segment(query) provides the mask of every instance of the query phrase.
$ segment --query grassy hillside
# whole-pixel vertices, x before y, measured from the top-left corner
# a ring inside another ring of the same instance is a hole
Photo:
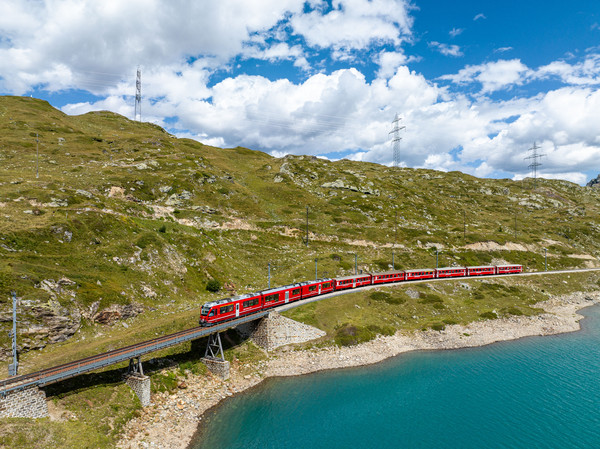
[[[19,318],[20,373],[25,373],[196,325],[199,306],[209,299],[266,287],[268,262],[272,262],[272,286],[313,278],[317,258],[320,277],[353,273],[356,254],[360,271],[389,270],[394,259],[396,268],[434,267],[437,247],[440,266],[512,262],[523,264],[527,270],[543,270],[545,247],[550,269],[600,265],[599,208],[600,190],[562,181],[539,180],[536,189],[530,181],[478,179],[461,173],[393,168],[344,160],[333,162],[303,156],[289,156],[279,159],[245,148],[219,149],[186,139],[178,139],[154,125],[134,122],[108,111],[69,117],[39,99],[0,96],[0,359],[0,371],[6,373],[12,290],[20,297]],[[457,281],[351,294],[294,309],[285,314],[325,330],[328,335],[316,344],[353,344],[398,330],[441,329],[446,325],[502,316],[539,313],[533,304],[551,293],[598,289],[598,273],[517,279]],[[124,424],[141,409],[131,390],[122,383],[118,366],[47,388],[51,405],[61,417],[59,421],[4,420],[0,447],[113,447]],[[204,369],[197,359],[198,349],[187,344],[153,355],[155,364],[144,361],[155,391],[177,389],[177,380]],[[265,356],[250,343],[239,345],[232,334],[226,338],[226,357],[243,367]],[[213,278],[224,284],[224,290],[211,294],[204,287]],[[309,209],[309,245],[304,242],[307,205]],[[156,370],[164,365],[174,367],[168,374]],[[36,136],[39,140],[39,154],[36,158]]]
[[[335,276],[353,272],[355,253],[362,271],[390,269],[395,241],[395,267],[422,267],[435,265],[435,247],[439,250],[440,265],[512,262],[524,264],[529,271],[544,268],[544,248],[548,248],[549,268],[596,266],[600,252],[598,213],[600,190],[561,181],[539,180],[536,189],[529,180],[521,181],[478,179],[461,173],[395,168],[345,160],[333,162],[310,157],[290,156],[279,159],[245,148],[219,149],[186,139],[178,139],[153,124],[135,122],[108,111],[69,117],[39,99],[0,96],[0,343],[7,355],[10,297],[13,289],[21,299],[21,343],[25,350],[70,338],[78,332],[98,333],[98,323],[111,323],[140,314],[176,327],[195,322],[187,318],[184,324],[169,323],[167,314],[178,313],[187,316],[201,303],[217,296],[266,287],[268,262],[272,262],[272,286],[312,278],[317,258],[320,276]],[[211,295],[204,287],[211,278],[227,285],[227,291]],[[307,205],[310,232],[308,248],[303,242]],[[39,158],[36,158],[36,136],[39,140]]]

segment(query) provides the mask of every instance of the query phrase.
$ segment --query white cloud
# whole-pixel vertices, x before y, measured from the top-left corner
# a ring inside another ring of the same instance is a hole
[[[578,85],[596,85],[600,84],[600,54],[588,54],[584,61],[573,65],[569,64],[564,61],[555,61],[538,69],[535,74],[535,78],[543,79],[551,77],[557,77],[567,84]]]
[[[515,85],[522,84],[525,80],[526,76],[530,74],[530,70],[517,58],[512,60],[501,60],[478,65],[471,65],[467,66],[454,75],[444,75],[439,78],[443,80],[448,80],[456,84],[463,85],[478,82],[482,85],[481,93],[489,93]]]
[[[464,29],[462,28],[452,28],[454,29],[450,30],[449,35],[453,38],[463,33]]]
[[[316,9],[306,14],[297,14],[291,18],[290,23],[295,34],[303,36],[307,43],[312,47],[343,49],[364,49],[376,42],[386,42],[398,45],[411,35],[412,18],[408,15],[410,4],[404,0],[333,0],[331,10],[324,14],[326,2],[314,2]]]
[[[473,20],[476,21],[481,19],[485,19],[487,18],[483,13],[479,13],[475,16],[474,16]]]
[[[400,52],[395,52],[381,51],[377,56],[376,61],[380,68],[377,74],[379,78],[383,78],[387,79],[394,75],[399,67],[406,64],[409,61],[405,54]]]
[[[0,35],[9,37],[10,43],[0,48],[2,79],[0,89],[21,95],[34,85],[43,84],[50,90],[80,87],[79,83],[91,79],[95,85],[88,88],[95,93],[102,92],[130,74],[138,64],[155,67],[180,63],[182,59],[189,57],[213,57],[222,63],[242,51],[244,42],[248,41],[254,33],[268,31],[287,13],[301,13],[304,4],[303,0],[264,0],[257,2],[234,0],[211,0],[209,4],[187,0],[173,2],[134,0],[123,2],[119,0],[78,0],[46,1],[25,0],[11,5],[4,10],[0,22]],[[54,78],[52,73],[62,73]]]
[[[460,50],[460,46],[452,44],[440,43],[435,41],[429,42],[429,46],[434,48],[442,54],[446,56],[452,56],[456,57],[463,56],[463,54]]]

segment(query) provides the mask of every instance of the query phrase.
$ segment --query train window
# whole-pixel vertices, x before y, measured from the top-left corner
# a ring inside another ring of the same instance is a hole
[[[257,298],[253,298],[255,299],[248,300],[243,302],[243,308],[250,307],[257,305],[259,303],[259,299]]]
[[[211,317],[215,315],[217,311],[217,309],[212,309],[214,310],[211,310],[208,316]]]
[[[317,288],[317,286],[315,285],[311,285],[308,290],[310,292],[315,291]]]
[[[322,283],[322,288],[328,288],[332,285],[328,282],[323,284]]]
[[[233,304],[229,305],[220,307],[220,314],[222,314],[232,312],[234,307]]]
[[[270,294],[272,295],[265,296],[265,302],[273,302],[278,300],[278,294]]]
[[[300,288],[299,288],[292,290],[292,295],[296,295],[300,294]]]

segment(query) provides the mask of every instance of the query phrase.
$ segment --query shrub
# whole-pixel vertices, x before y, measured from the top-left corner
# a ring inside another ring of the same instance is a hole
[[[508,313],[512,315],[515,315],[519,316],[523,315],[523,312],[519,309],[515,307],[511,307],[507,310],[507,314]]]
[[[208,281],[206,286],[206,290],[210,292],[218,292],[221,288],[221,284],[218,280],[214,279]]]
[[[166,226],[164,223],[158,230],[159,232],[164,233],[166,232]]]
[[[441,331],[445,329],[445,324],[443,323],[435,323],[431,325],[431,329],[438,331]]]
[[[479,316],[486,319],[497,319],[498,317],[498,315],[494,312],[490,311],[479,314],[481,315]]]
[[[405,298],[393,296],[390,293],[377,291],[370,294],[370,299],[377,301],[381,301],[385,302],[389,304],[394,304],[398,305],[402,304],[406,302]]]

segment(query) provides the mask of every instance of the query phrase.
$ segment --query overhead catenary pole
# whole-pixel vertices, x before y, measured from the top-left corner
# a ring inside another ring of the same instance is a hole
[[[16,338],[17,308],[17,301],[16,292],[12,290],[13,308],[13,321],[12,332],[10,332],[12,343],[13,363],[9,365],[9,376],[16,376],[18,372],[18,365],[17,342]]]
[[[392,269],[395,270],[395,266],[394,253],[397,242],[397,210],[395,213],[395,217],[394,236],[394,244],[392,250]]]
[[[436,253],[436,270],[438,267],[438,249],[439,248],[435,247]]]
[[[357,255],[355,252],[355,275],[358,274],[357,265]]]
[[[318,278],[318,260],[319,259],[315,258],[315,280],[319,279]]]
[[[545,254],[545,271],[549,270],[547,268],[547,248],[544,248]]]
[[[39,136],[37,132],[36,135],[36,178],[39,178]]]
[[[309,236],[309,206],[306,206],[306,245],[308,248]]]
[[[268,287],[270,290],[271,278],[271,264],[269,261],[268,266]]]

